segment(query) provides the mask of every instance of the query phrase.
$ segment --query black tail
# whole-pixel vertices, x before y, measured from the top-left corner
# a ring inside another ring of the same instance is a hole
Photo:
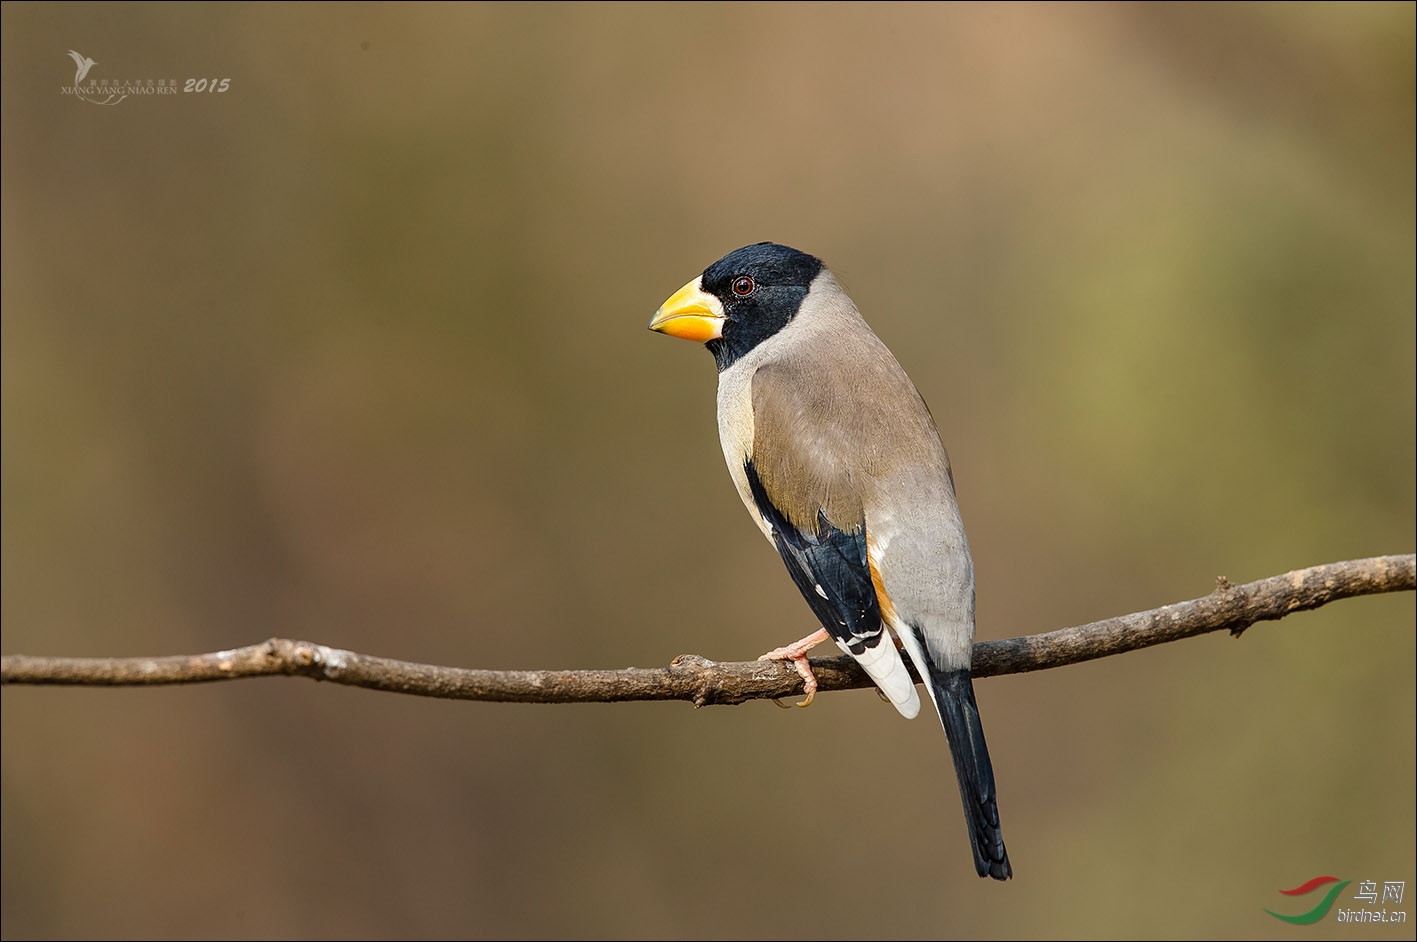
[[[996,798],[995,781],[974,694],[969,670],[938,671],[931,664],[929,686],[949,742],[978,874],[1005,881],[1013,874],[1002,837]]]

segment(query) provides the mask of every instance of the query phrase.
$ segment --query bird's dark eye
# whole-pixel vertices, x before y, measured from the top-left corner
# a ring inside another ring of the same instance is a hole
[[[742,297],[751,294],[755,288],[754,280],[750,277],[745,275],[735,279],[732,285],[732,289],[735,295]]]

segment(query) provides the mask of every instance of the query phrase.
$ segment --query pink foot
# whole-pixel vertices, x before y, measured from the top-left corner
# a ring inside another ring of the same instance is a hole
[[[825,628],[818,631],[789,645],[775,649],[759,657],[758,660],[783,660],[790,661],[801,677],[804,684],[805,699],[795,705],[804,708],[813,702],[818,685],[809,665],[807,652],[830,637]],[[774,698],[774,703],[781,707],[789,708]]]

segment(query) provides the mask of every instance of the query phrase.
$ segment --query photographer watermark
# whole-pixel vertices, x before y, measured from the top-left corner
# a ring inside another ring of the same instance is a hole
[[[72,84],[61,86],[60,93],[98,106],[114,106],[131,97],[143,97],[185,94],[224,94],[231,89],[231,79],[227,77],[208,77],[179,79],[171,78],[150,78],[116,79],[96,75],[93,71],[99,62],[74,50],[68,50],[67,54],[77,68]]]
[[[1406,881],[1383,881],[1380,892],[1378,881],[1364,880],[1358,883],[1358,893],[1351,899],[1362,904],[1361,907],[1345,908],[1340,906],[1336,913],[1335,921],[1341,923],[1407,923],[1407,910],[1387,909],[1386,904],[1402,905]],[[1330,876],[1318,876],[1293,889],[1279,891],[1291,897],[1306,895],[1321,887],[1333,884],[1319,903],[1306,912],[1290,915],[1264,909],[1277,919],[1296,925],[1312,925],[1325,917],[1343,892],[1353,881]]]

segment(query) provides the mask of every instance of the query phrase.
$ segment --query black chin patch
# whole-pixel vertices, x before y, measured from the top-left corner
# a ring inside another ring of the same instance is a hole
[[[721,337],[706,344],[715,359],[719,372],[726,370],[760,343],[777,333],[796,315],[812,283],[825,266],[816,257],[777,243],[764,242],[736,249],[703,271],[701,282],[703,290],[717,297],[723,306],[726,317]],[[743,276],[751,278],[755,287],[745,296],[736,295],[732,285]]]

